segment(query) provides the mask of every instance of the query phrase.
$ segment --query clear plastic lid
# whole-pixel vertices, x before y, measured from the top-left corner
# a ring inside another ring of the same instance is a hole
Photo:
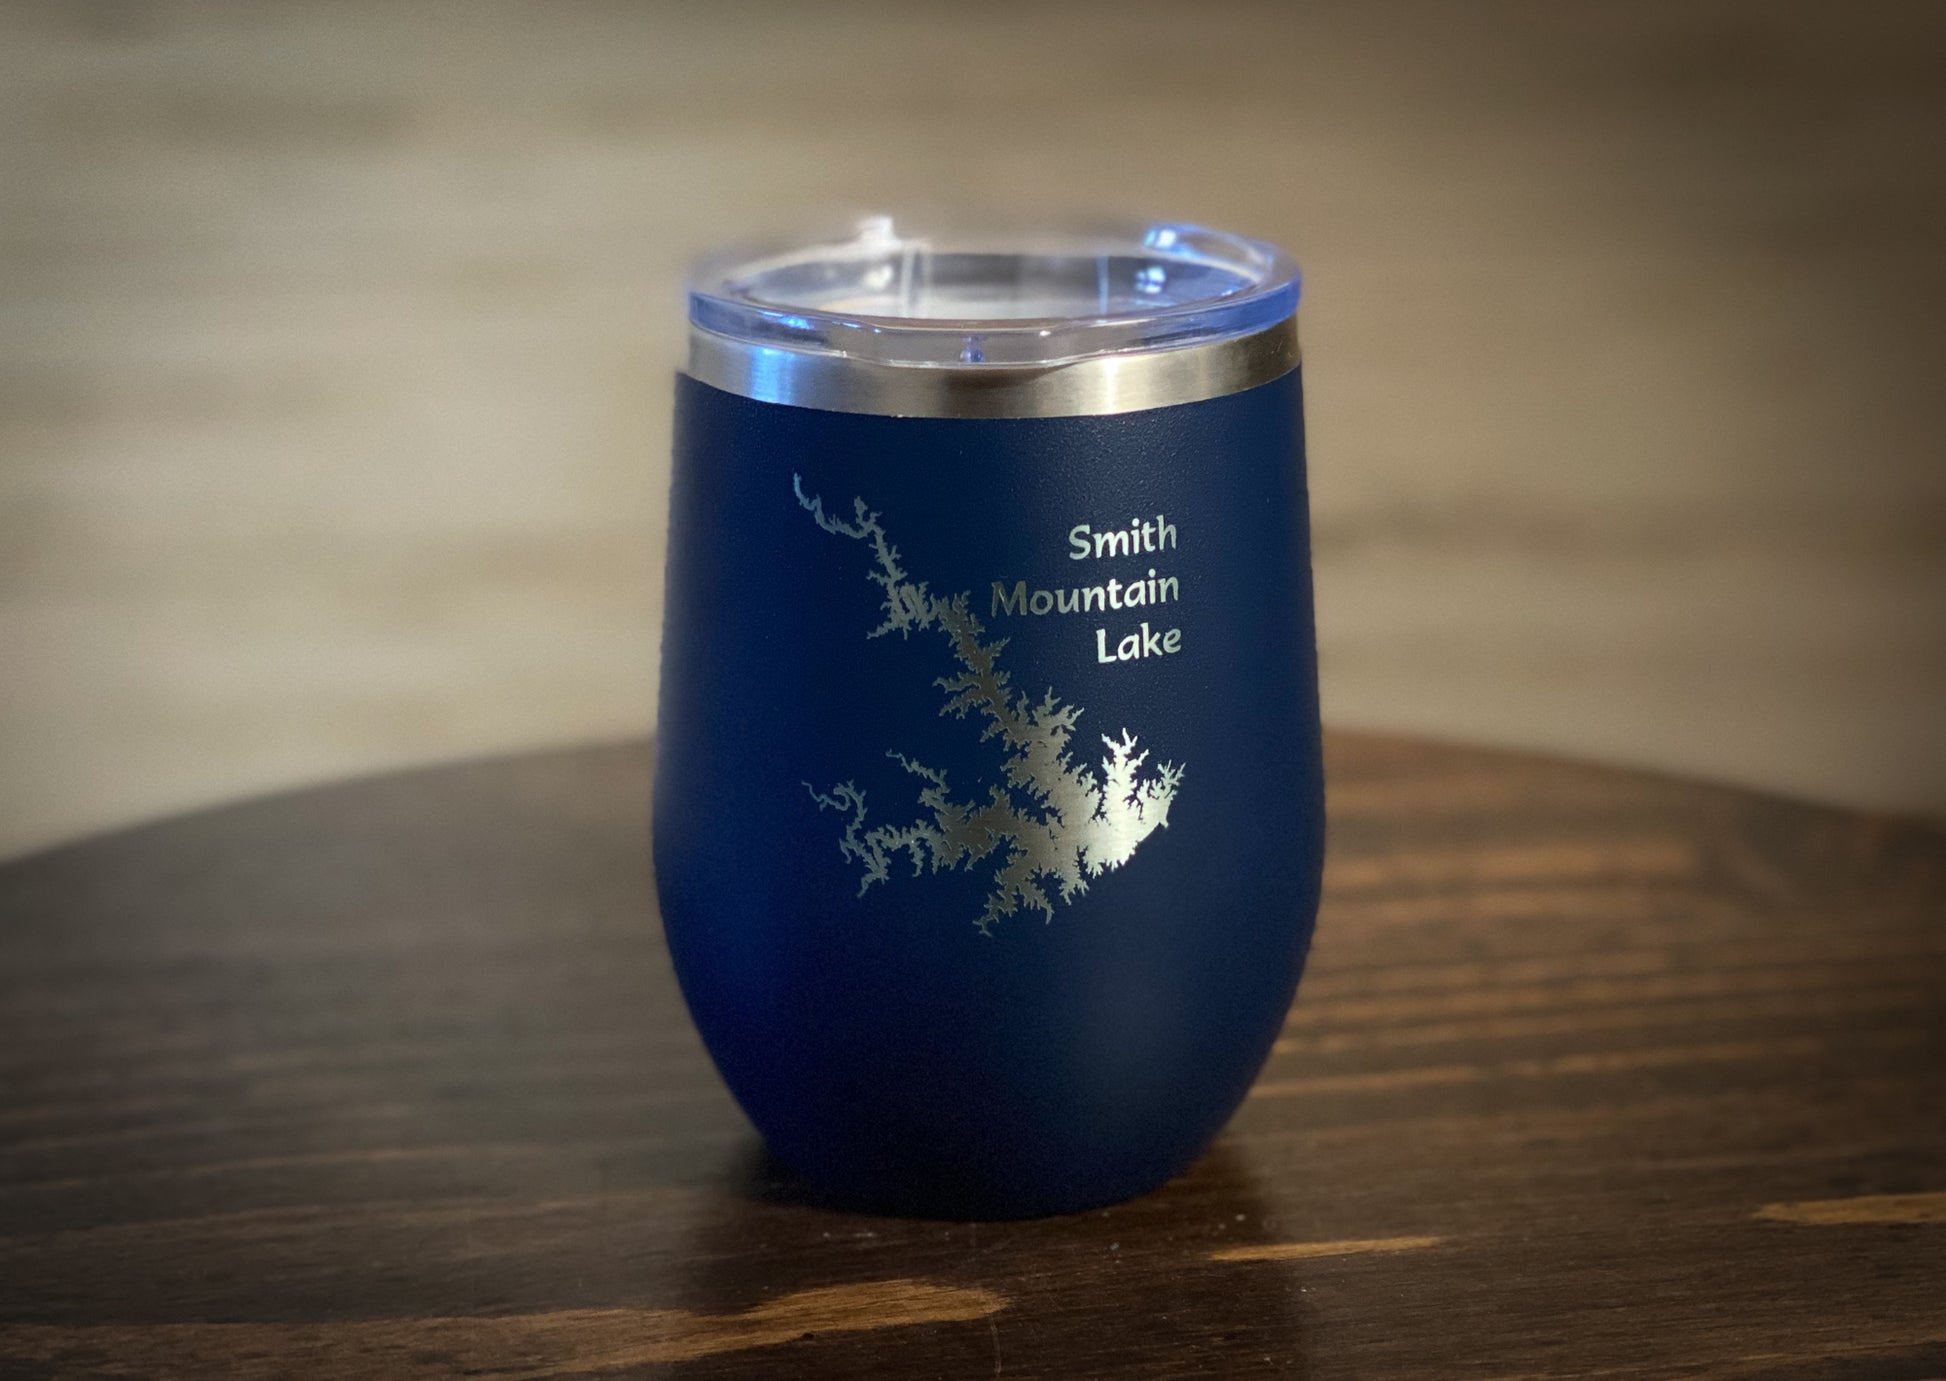
[[[1066,230],[928,228],[874,216],[847,235],[716,256],[699,265],[688,283],[693,373],[708,383],[768,400],[868,411],[1017,415],[1114,411],[1230,391],[1292,367],[1299,282],[1296,264],[1269,244],[1193,225],[1172,223]],[[1169,363],[1135,369],[1131,358],[1168,352]]]
[[[967,366],[1053,365],[1106,353],[1179,347],[1260,330],[1292,317],[1300,295],[1297,265],[1270,244],[1193,225],[1170,223],[1066,231],[929,229],[874,216],[843,238],[714,257],[698,266],[689,283],[689,317],[695,326],[723,337],[790,350],[837,353],[885,364]]]

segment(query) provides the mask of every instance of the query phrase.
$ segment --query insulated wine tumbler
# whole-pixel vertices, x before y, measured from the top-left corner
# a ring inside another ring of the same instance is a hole
[[[781,1162],[830,1199],[889,1212],[1015,1218],[1077,1210],[1140,1194],[1189,1166],[1236,1108],[1266,1057],[1297,986],[1317,910],[1324,822],[1293,264],[1270,245],[1181,223],[1041,233],[910,227],[877,219],[831,241],[802,240],[706,261],[690,280],[690,363],[678,380],[654,813],[654,858],[668,943],[687,1004],[725,1081]]]

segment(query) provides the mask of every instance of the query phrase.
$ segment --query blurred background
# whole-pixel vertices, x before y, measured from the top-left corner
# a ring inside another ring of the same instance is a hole
[[[1946,814],[1946,4],[1673,3],[719,4],[0,0],[0,856],[221,799],[417,762],[644,733],[653,720],[671,377],[683,354],[679,269],[697,250],[753,229],[878,208],[994,208],[1024,216],[1102,212],[1199,220],[1285,242],[1307,269],[1304,333],[1326,721],[1644,765],[1862,806]]]

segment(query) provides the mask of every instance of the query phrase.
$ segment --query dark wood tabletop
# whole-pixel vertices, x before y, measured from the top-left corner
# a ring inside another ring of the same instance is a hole
[[[240,805],[74,846],[0,868],[0,1376],[404,1378],[626,1375],[829,1377],[1093,1376],[1926,1378],[1946,1376],[1946,837],[1928,828],[1634,773],[1340,734],[1329,741],[1331,861],[1313,965],[1269,1065],[1231,1128],[1186,1176],[1138,1202],[1069,1218],[985,1225],[844,1215],[812,1203],[763,1152],[691,1033],[658,934],[648,860],[648,748],[640,743],[421,771]]]

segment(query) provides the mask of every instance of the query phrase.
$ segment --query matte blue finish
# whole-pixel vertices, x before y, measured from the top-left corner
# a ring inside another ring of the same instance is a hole
[[[1301,970],[1316,913],[1323,839],[1323,801],[1299,379],[1295,373],[1242,394],[1140,413],[1044,419],[910,419],[834,413],[759,402],[679,378],[654,824],[658,884],[672,957],[696,1022],[727,1083],[777,1155],[824,1193],[866,1206],[951,1217],[1018,1217],[1077,1210],[1136,1195],[1187,1168],[1239,1104],[1279,1030]],[[1136,734],[1148,774],[1167,759],[1183,769],[1167,820],[1075,897],[977,925],[1007,851],[917,874],[907,852],[860,895],[864,863],[840,854],[847,817],[815,799],[848,781],[864,794],[867,828],[934,819],[918,798],[928,784],[888,752],[944,774],[954,801],[987,803],[1007,752],[978,712],[955,718],[939,682],[965,670],[939,626],[869,635],[888,615],[869,543],[822,528],[795,489],[849,524],[861,496],[882,525],[910,579],[937,596],[964,591],[1016,692],[1082,707],[1069,748],[1074,762],[1100,763],[1103,735]],[[1177,578],[1180,600],[1109,612],[994,612],[993,583],[1057,590],[1148,576]],[[1164,515],[1177,545],[1136,557],[1072,558],[1071,528],[1109,529]],[[1105,665],[1098,659],[1147,619],[1149,656]],[[1169,628],[1180,629],[1178,652],[1155,653]]]

